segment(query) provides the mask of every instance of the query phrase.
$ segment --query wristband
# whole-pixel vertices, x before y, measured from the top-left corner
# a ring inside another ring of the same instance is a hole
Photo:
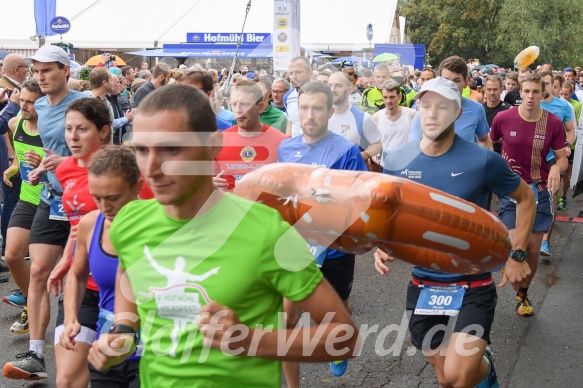
[[[114,324],[116,325],[112,326],[109,332],[111,334],[133,334],[134,340],[135,342],[137,339],[137,335],[135,330],[131,326],[122,324]]]

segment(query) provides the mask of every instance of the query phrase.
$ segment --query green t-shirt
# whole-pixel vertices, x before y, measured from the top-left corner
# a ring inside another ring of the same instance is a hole
[[[141,336],[144,346],[140,367],[141,388],[214,387],[279,387],[281,383],[281,362],[252,357],[224,355],[220,350],[203,348],[202,337],[195,324],[200,306],[214,301],[235,311],[242,323],[250,327],[258,325],[279,327],[278,314],[283,308],[283,296],[292,301],[301,301],[311,294],[322,280],[322,276],[303,238],[273,209],[226,193],[221,201],[207,212],[190,220],[171,219],[156,200],[134,201],[126,205],[115,218],[110,231],[111,241],[130,280],[141,321]]]
[[[261,123],[266,124],[276,129],[285,134],[287,127],[287,118],[285,114],[281,111],[269,103],[265,111],[260,114],[260,119]]]
[[[40,201],[40,194],[43,188],[43,183],[36,186],[30,185],[28,178],[28,172],[32,171],[34,168],[25,161],[24,153],[28,151],[33,150],[40,155],[41,159],[44,158],[43,144],[38,132],[34,133],[30,133],[26,128],[26,120],[19,119],[13,137],[15,153],[19,163],[20,173],[22,180],[20,195],[20,200],[28,202],[35,205],[38,205]]]

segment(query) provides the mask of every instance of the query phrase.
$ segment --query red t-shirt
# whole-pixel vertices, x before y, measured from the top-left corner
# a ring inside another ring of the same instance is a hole
[[[518,108],[501,112],[494,118],[489,136],[494,141],[502,140],[501,154],[511,168],[515,172],[527,183],[545,183],[548,179],[549,169],[546,157],[551,149],[557,151],[565,148],[568,144],[566,138],[566,132],[562,122],[558,117],[544,110],[540,119],[535,122],[526,121],[520,116]]]
[[[223,131],[223,149],[216,159],[216,173],[225,170],[223,177],[227,180],[230,191],[234,188],[236,184],[244,175],[265,165],[277,162],[278,150],[280,143],[288,137],[276,129],[263,123],[263,130],[255,136],[246,137],[239,134],[237,125]]]

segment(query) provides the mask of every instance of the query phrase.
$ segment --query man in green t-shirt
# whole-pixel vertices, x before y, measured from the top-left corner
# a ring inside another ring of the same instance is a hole
[[[140,364],[141,387],[279,387],[281,383],[281,360],[328,361],[352,356],[358,336],[356,327],[338,296],[321,275],[302,237],[271,208],[214,190],[212,181],[213,161],[221,149],[222,134],[217,131],[214,115],[202,92],[185,85],[169,85],[150,94],[142,102],[134,122],[132,142],[139,166],[156,200],[130,202],[117,214],[110,230],[111,241],[119,257],[116,292],[114,326],[109,335],[102,335],[90,351],[89,360],[97,369],[105,369],[121,362],[130,354],[135,332],[140,328],[144,348]],[[297,329],[297,336],[285,328],[282,312],[284,297],[295,302],[311,315],[316,325]],[[337,351],[329,351],[332,340]]]
[[[268,125],[278,130],[284,134],[286,134],[287,122],[288,122],[287,117],[283,112],[271,104],[272,83],[268,76],[260,76],[258,82],[262,89],[264,94],[265,108],[260,114],[260,119],[261,123]]]

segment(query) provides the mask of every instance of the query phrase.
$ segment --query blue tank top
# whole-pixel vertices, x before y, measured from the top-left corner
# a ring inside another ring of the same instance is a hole
[[[88,257],[90,272],[99,290],[99,318],[97,324],[97,339],[102,331],[107,334],[113,324],[116,275],[119,261],[117,256],[109,254],[103,250],[102,243],[102,239],[104,227],[104,215],[99,212],[96,222],[88,251]],[[140,357],[142,349],[141,343],[139,343],[134,354],[127,360],[134,360]]]

